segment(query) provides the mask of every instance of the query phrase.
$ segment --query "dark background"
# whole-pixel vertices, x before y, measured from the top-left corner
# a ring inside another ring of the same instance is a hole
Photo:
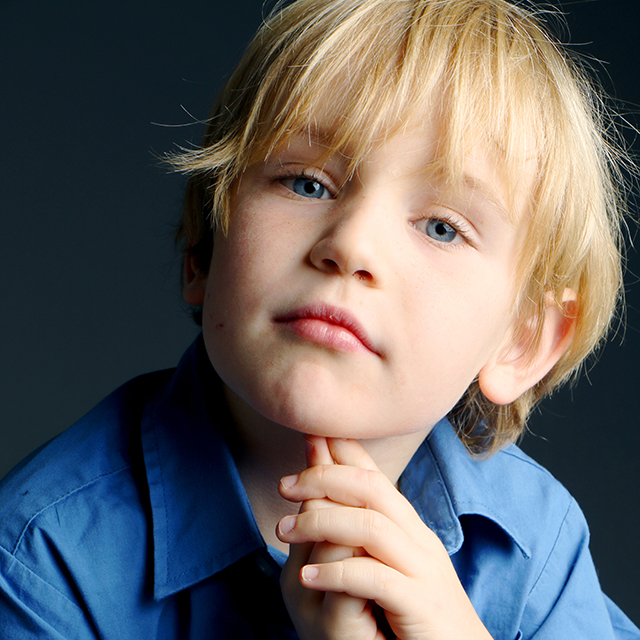
[[[262,17],[261,0],[155,2],[114,0],[108,2],[0,0],[0,290],[2,310],[0,329],[0,477],[30,451],[71,424],[111,390],[129,378],[150,370],[174,366],[197,332],[179,299],[179,267],[172,244],[172,231],[179,214],[183,180],[158,167],[157,155],[200,140],[203,128],[193,120],[206,118],[211,101]],[[592,549],[604,590],[640,625],[640,476],[640,422],[638,418],[640,335],[640,258],[630,249],[626,319],[593,368],[575,387],[556,394],[533,418],[523,447],[553,472],[578,499],[592,527]],[[596,0],[563,4],[574,50],[604,62],[593,62],[605,86],[619,99],[618,109],[638,125],[640,37],[640,1]]]

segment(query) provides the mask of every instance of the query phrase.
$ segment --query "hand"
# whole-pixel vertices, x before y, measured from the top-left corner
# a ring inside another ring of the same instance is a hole
[[[370,638],[378,640],[384,640],[384,636],[378,633],[377,626],[372,616],[372,608],[370,602],[363,598],[355,598],[345,593],[320,591],[307,589],[301,584],[299,577],[301,568],[309,563],[313,564],[335,562],[363,555],[364,549],[340,545],[325,541],[290,544],[290,554],[281,575],[281,582],[284,599],[299,636],[302,640],[337,638]],[[319,465],[335,465],[325,438],[305,435],[308,467]],[[311,510],[334,507],[339,505],[326,498],[303,500],[299,513],[304,513]],[[287,498],[286,487],[281,482],[281,493]]]
[[[318,639],[343,638],[382,640],[385,636],[376,619],[373,601],[383,609],[388,623],[397,637],[403,639],[455,640],[490,639],[489,635],[467,597],[444,547],[437,537],[421,520],[411,505],[381,472],[359,443],[351,440],[313,438],[309,467],[299,475],[282,479],[280,491],[284,498],[304,504],[299,514],[281,519],[278,528],[278,538],[291,544],[291,554],[283,572],[282,585],[284,597],[300,637]]]

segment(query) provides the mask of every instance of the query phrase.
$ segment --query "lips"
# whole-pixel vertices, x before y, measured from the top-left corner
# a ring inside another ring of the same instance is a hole
[[[354,316],[347,310],[323,303],[316,303],[304,306],[275,318],[275,322],[291,331],[298,336],[304,339],[338,351],[349,352],[367,351],[379,356],[381,355],[375,348],[371,340],[364,329]]]

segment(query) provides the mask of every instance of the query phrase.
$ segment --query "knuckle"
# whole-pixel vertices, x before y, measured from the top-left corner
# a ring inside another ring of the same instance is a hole
[[[305,519],[307,523],[307,529],[311,532],[316,532],[320,529],[321,525],[321,509],[312,509],[312,510],[305,512]]]
[[[356,549],[348,546],[322,541],[316,543],[310,558],[310,562],[319,563],[337,562],[354,557]]]
[[[305,513],[304,512],[326,508],[333,506],[331,502],[325,498],[313,498],[308,500],[304,501],[301,507],[301,512]]]
[[[348,580],[347,570],[346,566],[344,562],[338,562],[334,564],[335,577],[334,578],[336,583],[341,589],[346,589]]]
[[[312,470],[315,474],[317,476],[317,480],[321,483],[325,483],[331,479],[331,473],[333,470],[333,466],[323,465],[318,465],[314,467],[313,466]]]
[[[363,531],[362,533],[364,538],[371,541],[379,540],[384,538],[388,535],[389,525],[387,519],[378,512],[370,510],[365,510],[363,520],[362,518]]]
[[[372,574],[369,579],[378,598],[398,600],[407,603],[413,599],[415,595],[412,590],[407,590],[407,582],[402,575],[395,570],[385,565],[380,563],[374,569]]]
[[[368,508],[372,506],[373,502],[377,500],[380,496],[384,496],[388,483],[388,479],[381,472],[370,470],[361,470],[364,472],[362,480],[363,480],[363,486],[366,486],[367,490],[367,502],[364,506]]]
[[[383,596],[387,594],[389,587],[389,582],[390,578],[389,574],[382,565],[378,565],[373,573],[372,580],[375,589],[377,593]]]

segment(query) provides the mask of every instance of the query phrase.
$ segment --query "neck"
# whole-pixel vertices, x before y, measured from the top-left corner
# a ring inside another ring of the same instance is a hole
[[[274,533],[277,523],[283,516],[297,513],[300,507],[285,500],[278,493],[278,485],[283,476],[298,473],[306,468],[304,434],[269,420],[251,408],[225,385],[224,390],[230,413],[234,421],[235,431],[229,444],[260,530],[267,543],[288,553],[288,545],[280,542]],[[421,430],[413,433],[390,437],[364,440],[360,441],[379,468],[394,485],[429,431]]]

